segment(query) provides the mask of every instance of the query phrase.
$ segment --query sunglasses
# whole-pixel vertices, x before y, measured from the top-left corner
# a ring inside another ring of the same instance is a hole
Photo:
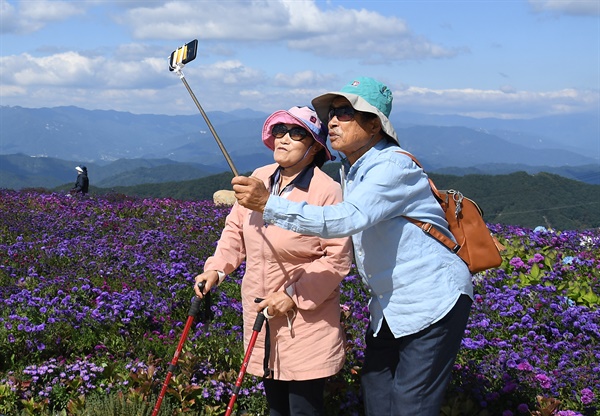
[[[331,107],[328,114],[328,120],[331,120],[335,116],[339,121],[344,122],[353,120],[356,112],[352,106],[343,106],[335,108]]]
[[[305,129],[301,127],[296,126],[289,129],[283,124],[275,124],[272,128],[271,133],[275,138],[279,139],[283,137],[289,133],[290,138],[295,141],[300,141],[304,139],[309,136],[309,132]]]

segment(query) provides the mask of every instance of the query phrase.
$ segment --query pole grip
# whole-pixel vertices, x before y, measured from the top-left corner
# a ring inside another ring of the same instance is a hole
[[[198,316],[200,312],[200,308],[202,299],[197,297],[198,296],[194,296],[190,308],[188,312],[188,316],[193,317],[194,317]],[[199,282],[197,286],[203,294],[205,283],[206,282]]]
[[[264,322],[266,318],[262,311],[258,313],[254,323],[253,330],[254,331],[260,332],[264,323]]]

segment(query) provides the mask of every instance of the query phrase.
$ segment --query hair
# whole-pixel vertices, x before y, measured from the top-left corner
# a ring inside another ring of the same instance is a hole
[[[384,130],[378,115],[374,113],[367,112],[355,110],[355,112],[361,116],[365,121],[370,121],[375,119],[379,119],[380,121],[381,132],[382,136],[388,143],[393,144],[397,146],[399,146],[399,145],[396,140],[395,140],[387,134]]]
[[[354,110],[356,114],[360,114],[363,118],[364,119],[368,121],[379,117],[377,114],[369,112],[361,111],[354,109],[356,110]]]
[[[320,168],[322,167],[327,160],[327,156],[325,148],[322,148],[319,152],[315,154],[313,161],[313,164]]]

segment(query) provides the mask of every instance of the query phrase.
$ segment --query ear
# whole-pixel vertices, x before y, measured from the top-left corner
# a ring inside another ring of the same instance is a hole
[[[371,120],[371,132],[372,134],[376,134],[382,131],[382,126],[381,121],[379,117],[375,117]]]

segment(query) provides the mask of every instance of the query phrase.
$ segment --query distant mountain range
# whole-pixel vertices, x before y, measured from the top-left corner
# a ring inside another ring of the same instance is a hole
[[[190,116],[136,115],[126,112],[87,110],[75,107],[63,107],[34,109],[2,106],[0,110],[0,188],[44,187],[50,188],[74,181],[76,176],[74,168],[78,163],[87,165],[92,185],[100,187],[110,187],[187,180],[203,177],[230,170],[201,114]],[[535,173],[545,171],[592,184],[600,184],[600,124],[597,114],[553,117],[529,120],[476,119],[458,116],[438,116],[397,112],[390,119],[395,126],[403,147],[417,156],[427,171],[459,175],[472,173],[497,175],[520,171]],[[260,141],[262,125],[268,114],[249,110],[240,110],[231,112],[209,112],[208,117],[241,174],[272,161],[272,153]]]

